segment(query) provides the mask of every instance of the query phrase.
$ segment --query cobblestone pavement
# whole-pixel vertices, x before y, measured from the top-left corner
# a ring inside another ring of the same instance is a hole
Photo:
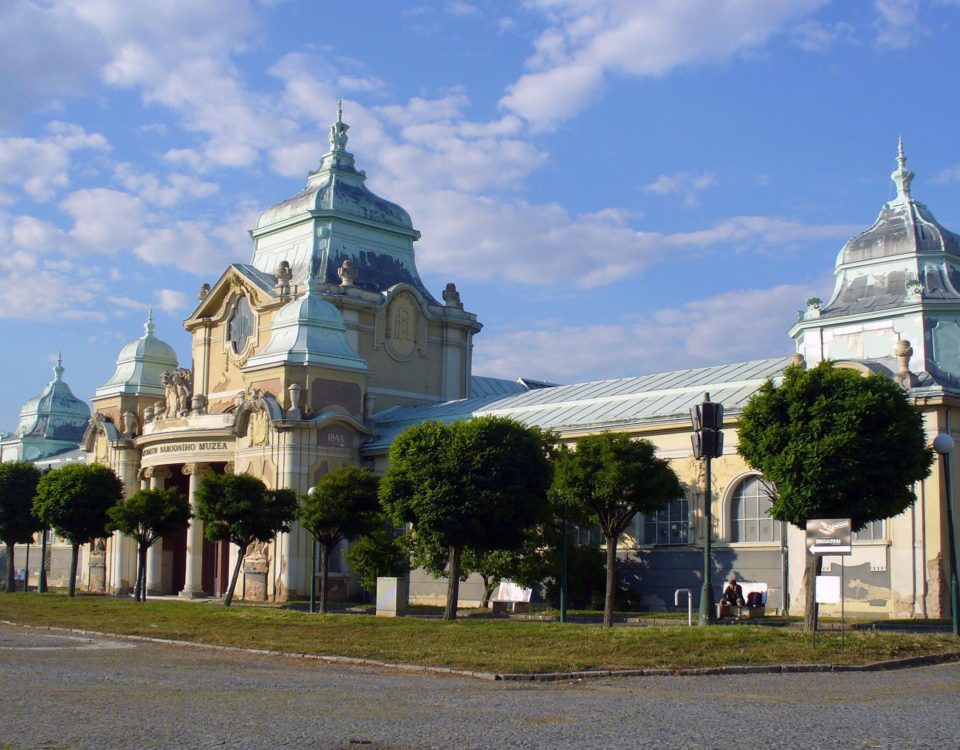
[[[318,662],[100,638],[89,638],[0,626],[0,676],[5,702],[0,728],[0,750],[31,748],[312,748],[390,750],[405,748],[825,748],[960,749],[960,664],[888,672],[631,678],[581,683],[511,684],[465,678],[331,665]]]

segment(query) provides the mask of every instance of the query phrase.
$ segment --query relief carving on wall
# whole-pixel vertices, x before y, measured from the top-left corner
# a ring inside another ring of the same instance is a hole
[[[264,409],[259,409],[251,414],[248,427],[248,433],[252,446],[264,446],[269,445],[270,441],[271,422],[268,412]]]
[[[386,341],[388,350],[395,358],[402,359],[409,358],[415,351],[417,344],[417,329],[419,322],[419,314],[416,302],[410,293],[401,293],[392,300],[387,310],[386,323]]]

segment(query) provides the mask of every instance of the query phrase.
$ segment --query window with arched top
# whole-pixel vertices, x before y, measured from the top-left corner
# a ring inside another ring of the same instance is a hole
[[[252,310],[245,296],[239,298],[228,324],[227,338],[233,348],[234,353],[238,354],[244,350],[249,339],[253,333],[254,318]]]
[[[770,517],[768,513],[772,505],[768,486],[761,477],[755,475],[746,477],[738,484],[731,497],[730,510],[730,542],[779,542],[781,538],[781,523]]]

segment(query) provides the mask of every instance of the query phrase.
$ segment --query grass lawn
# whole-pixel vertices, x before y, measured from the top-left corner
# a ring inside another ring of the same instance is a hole
[[[603,669],[673,668],[732,665],[818,663],[861,664],[898,657],[960,651],[960,642],[948,635],[857,632],[847,632],[842,651],[839,633],[820,633],[814,646],[808,636],[794,630],[743,625],[693,629],[683,625],[664,627],[618,627],[608,630],[592,625],[464,619],[451,623],[411,617],[393,619],[341,614],[321,615],[286,609],[238,605],[226,609],[221,604],[159,601],[136,604],[133,600],[83,595],[71,600],[63,594],[0,594],[0,619],[22,624],[53,626],[290,652],[358,657],[399,663],[441,666],[480,671],[528,673]]]

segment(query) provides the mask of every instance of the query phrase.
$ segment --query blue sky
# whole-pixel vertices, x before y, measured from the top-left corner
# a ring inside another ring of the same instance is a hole
[[[147,307],[154,308],[158,333],[189,364],[189,340],[182,327],[202,282],[214,282],[228,262],[248,262],[253,249],[247,232],[265,207],[298,192],[323,151],[340,96],[351,128],[349,146],[373,191],[408,208],[423,237],[416,245],[420,273],[436,295],[451,280],[486,327],[475,340],[474,373],[573,382],[791,353],[785,332],[808,296],[830,297],[835,256],[848,236],[870,225],[891,193],[898,135],[903,135],[916,195],[946,227],[960,231],[960,102],[958,96],[960,0],[566,0],[319,3],[295,0],[193,0],[158,2],[111,0],[8,0],[0,6],[0,272],[0,429],[13,430],[20,406],[49,380],[58,349],[63,349],[66,379],[83,399],[110,378],[119,348],[141,334]]]

